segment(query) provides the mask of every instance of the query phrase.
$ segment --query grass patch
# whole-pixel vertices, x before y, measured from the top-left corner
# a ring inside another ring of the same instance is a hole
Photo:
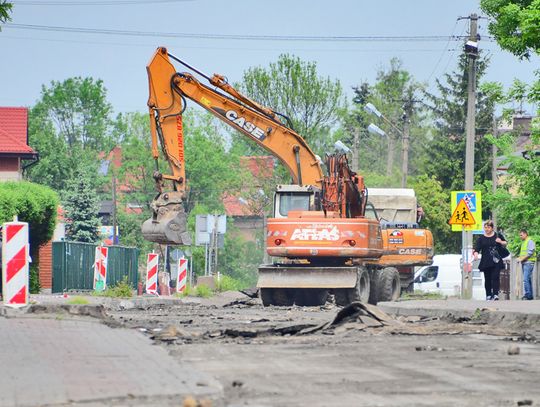
[[[67,304],[74,305],[84,305],[89,304],[89,300],[86,298],[78,296],[72,298],[67,301]]]
[[[443,300],[448,298],[444,295],[439,293],[429,292],[425,292],[418,290],[416,290],[412,293],[404,293],[400,298],[400,300],[404,301],[411,300]]]

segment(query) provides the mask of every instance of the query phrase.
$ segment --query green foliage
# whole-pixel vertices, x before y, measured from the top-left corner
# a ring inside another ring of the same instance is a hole
[[[198,297],[204,298],[208,298],[212,296],[213,294],[212,289],[210,288],[206,285],[197,285],[195,289],[195,295]]]
[[[59,202],[58,196],[54,191],[47,187],[24,181],[22,182],[4,182],[0,183],[0,224],[7,222],[12,221],[14,216],[18,215],[18,221],[29,223],[29,241],[32,255],[34,258],[40,246],[47,242],[52,238],[56,224],[57,210]]]
[[[451,211],[450,192],[443,190],[441,183],[434,177],[430,177],[424,175],[411,179],[410,186],[414,188],[418,203],[424,210],[425,216],[420,225],[425,228],[429,229],[432,233],[434,238],[435,253],[451,253],[458,252],[461,242],[461,233],[451,232],[451,226],[447,223],[451,216]]]
[[[314,151],[324,151],[327,145],[326,140],[330,133],[330,128],[338,119],[338,111],[344,107],[345,103],[342,88],[338,80],[320,77],[317,72],[317,66],[315,62],[307,62],[291,55],[281,54],[276,62],[270,63],[267,68],[259,67],[251,68],[244,73],[242,88],[249,97],[261,104],[288,117],[292,126],[307,142]]]
[[[498,226],[505,230],[505,235],[511,243],[512,251],[520,244],[517,236],[520,228],[526,228],[534,241],[539,242],[540,234],[540,219],[538,211],[538,203],[540,199],[540,157],[534,153],[540,149],[540,133],[538,129],[538,123],[533,123],[533,130],[531,136],[531,144],[527,146],[525,157],[513,154],[516,136],[512,134],[505,134],[496,139],[491,138],[498,148],[502,156],[506,157],[503,164],[508,165],[507,175],[500,180],[495,193],[488,193],[487,198],[497,215]]]
[[[105,290],[100,292],[94,291],[92,295],[99,296],[118,298],[128,298],[133,296],[133,289],[129,283],[127,275],[122,280],[118,282],[114,285],[105,289]]]
[[[429,101],[436,121],[432,140],[425,144],[424,162],[422,168],[427,175],[436,177],[441,183],[445,190],[461,190],[464,186],[465,152],[466,142],[467,92],[468,76],[468,59],[466,53],[461,53],[457,70],[451,74],[445,74],[444,82],[437,80],[438,94],[425,94]],[[491,143],[483,137],[487,133],[492,129],[495,100],[493,91],[487,95],[479,91],[476,106],[476,119],[475,166],[474,171],[476,184],[480,184],[491,177]],[[480,81],[487,67],[488,61],[484,58],[480,58],[477,62],[477,80]]]
[[[79,172],[85,172],[96,176],[99,162],[98,154],[103,151],[110,151],[114,143],[111,133],[109,116],[112,110],[111,105],[106,102],[106,91],[101,80],[77,77],[68,79],[62,82],[52,81],[50,87],[43,86],[40,100],[36,104],[29,112],[29,145],[40,153],[40,161],[28,170],[28,178],[35,182],[47,185],[57,190],[65,189],[66,182],[74,178]]]
[[[493,35],[500,46],[522,59],[531,57],[531,53],[540,53],[540,30],[537,29],[540,25],[540,2],[537,0],[480,0],[480,8],[492,19],[489,24],[489,32]]]
[[[402,62],[396,58],[392,58],[388,67],[382,68],[377,72],[376,82],[372,85],[365,82],[354,88],[355,94],[353,101],[355,107],[342,117],[343,126],[342,135],[335,136],[350,146],[355,146],[354,138],[357,138],[356,150],[359,156],[359,169],[364,174],[385,174],[386,179],[382,182],[377,182],[377,186],[399,186],[402,158],[402,135],[405,124],[409,125],[409,175],[418,173],[418,162],[427,133],[422,122],[425,108],[416,99],[416,93],[423,90],[423,85],[415,81],[411,74],[402,67]],[[367,128],[370,123],[374,123],[386,131],[387,137],[367,133]],[[372,103],[384,116],[387,120],[380,119],[364,110],[367,103]]]
[[[4,23],[8,21],[11,21],[11,17],[10,14],[12,11],[12,3],[10,3],[5,0],[1,0],[0,3],[0,23]],[[1,28],[0,26],[0,30],[1,32]]]
[[[40,287],[39,274],[39,268],[37,264],[33,263],[30,264],[29,273],[29,289],[30,293],[34,294],[38,294],[40,291],[41,285]]]
[[[216,291],[220,292],[229,291],[237,291],[246,288],[241,282],[227,275],[220,275],[220,278],[215,277],[214,280],[216,288]]]
[[[98,217],[99,203],[98,197],[94,190],[88,177],[82,174],[79,177],[73,180],[68,184],[68,188],[64,193],[64,197],[63,201],[66,212],[66,234],[69,240],[91,243],[96,243],[99,239],[99,231],[100,221]]]

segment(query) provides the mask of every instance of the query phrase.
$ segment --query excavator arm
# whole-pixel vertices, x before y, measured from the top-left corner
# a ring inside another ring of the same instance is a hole
[[[319,158],[312,151],[301,136],[281,122],[277,113],[259,104],[245,96],[228,84],[223,76],[216,74],[212,77],[208,77],[167,52],[166,48],[160,47],[156,51],[147,67],[149,86],[149,95],[148,104],[150,116],[152,143],[152,154],[156,162],[159,156],[159,144],[170,168],[172,174],[161,174],[158,170],[154,175],[158,193],[151,205],[154,216],[143,224],[142,233],[146,240],[164,244],[189,244],[183,202],[186,193],[184,147],[182,115],[186,105],[186,98],[193,101],[227,124],[244,134],[278,158],[289,171],[295,183],[299,185],[311,185],[322,189],[324,177]],[[190,73],[178,73],[172,63],[171,58],[207,79],[212,87],[203,84]],[[164,187],[166,181],[172,182],[172,190],[166,191]]]

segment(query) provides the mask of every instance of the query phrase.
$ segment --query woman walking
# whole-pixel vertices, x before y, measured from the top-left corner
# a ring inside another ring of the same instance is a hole
[[[484,223],[484,233],[478,237],[473,252],[474,261],[478,259],[478,255],[481,254],[481,260],[479,266],[480,271],[484,273],[486,296],[486,300],[499,300],[500,276],[500,271],[504,266],[504,262],[499,253],[497,246],[499,245],[505,247],[507,243],[503,235],[495,233],[493,221],[489,220]]]

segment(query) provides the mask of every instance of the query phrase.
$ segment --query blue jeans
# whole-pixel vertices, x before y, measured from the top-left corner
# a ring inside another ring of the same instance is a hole
[[[527,263],[522,263],[523,278],[524,286],[524,296],[528,298],[528,299],[532,299],[533,297],[532,286],[532,277],[534,265],[534,263],[530,262],[525,262]]]

